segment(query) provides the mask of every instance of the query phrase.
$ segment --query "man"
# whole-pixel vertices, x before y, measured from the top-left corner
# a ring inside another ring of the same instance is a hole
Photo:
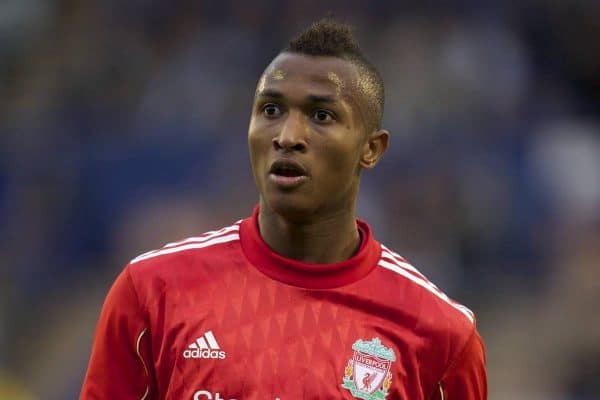
[[[363,57],[347,26],[324,20],[307,29],[273,60],[258,82],[250,123],[248,141],[254,175],[260,198],[252,216],[223,229],[167,245],[134,258],[115,281],[103,306],[88,370],[81,393],[81,399],[283,399],[441,399],[478,400],[487,398],[483,347],[470,310],[452,301],[405,260],[375,240],[368,224],[354,218],[361,171],[375,167],[388,145],[389,133],[380,128],[383,106],[383,84],[377,72]]]

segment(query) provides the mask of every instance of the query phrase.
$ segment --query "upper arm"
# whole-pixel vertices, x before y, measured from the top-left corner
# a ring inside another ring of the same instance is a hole
[[[106,297],[97,326],[92,350],[87,372],[83,384],[80,399],[149,399],[149,394],[152,389],[151,374],[149,370],[150,350],[149,331],[132,283],[128,268],[126,268],[115,281]]]
[[[487,381],[485,367],[485,350],[480,336],[475,329],[473,333],[461,352],[445,372],[438,384],[430,400],[487,400]]]

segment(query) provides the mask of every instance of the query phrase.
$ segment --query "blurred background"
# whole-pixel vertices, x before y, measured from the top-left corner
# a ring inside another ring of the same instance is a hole
[[[452,1],[321,1],[73,0],[1,0],[0,5],[0,400],[76,399],[85,372],[101,303],[113,279],[131,258],[164,243],[226,225],[248,215],[257,200],[246,147],[246,133],[254,89],[260,73],[290,37],[327,12],[353,24],[364,51],[380,69],[386,85],[385,127],[392,132],[391,149],[376,169],[364,175],[358,215],[372,223],[378,239],[405,256],[450,295],[474,310],[487,347],[490,400],[600,400],[600,11],[600,1],[519,1],[468,0]]]

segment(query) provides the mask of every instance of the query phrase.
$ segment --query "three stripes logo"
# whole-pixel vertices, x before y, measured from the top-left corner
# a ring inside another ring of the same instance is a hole
[[[183,353],[184,358],[216,359],[226,359],[226,352],[220,349],[220,347],[216,339],[211,330],[209,330],[200,337],[197,338],[195,342],[191,343]]]

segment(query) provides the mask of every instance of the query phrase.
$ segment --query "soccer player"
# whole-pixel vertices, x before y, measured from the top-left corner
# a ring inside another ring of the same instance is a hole
[[[326,20],[315,23],[277,55],[258,81],[249,127],[248,142],[259,201],[251,216],[225,228],[176,242],[133,258],[117,279],[105,298],[80,399],[296,400],[300,399],[479,400],[487,398],[484,350],[472,311],[450,299],[402,257],[377,241],[368,224],[354,217],[361,173],[375,166],[388,146],[389,133],[381,128],[384,95],[383,82],[373,66],[365,59],[347,26]]]

